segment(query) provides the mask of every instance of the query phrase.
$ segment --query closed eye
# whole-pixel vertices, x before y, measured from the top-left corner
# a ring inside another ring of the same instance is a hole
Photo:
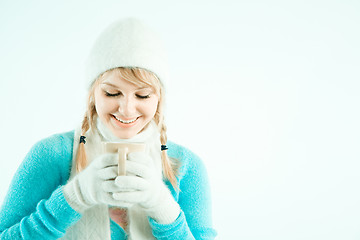
[[[140,95],[136,94],[136,97],[143,99],[149,98],[150,97],[150,93],[149,95]]]
[[[123,93],[119,92],[115,93],[111,93],[106,91],[104,91],[105,95],[109,97],[116,97],[121,95]],[[150,98],[150,94],[146,95],[135,94],[136,97],[141,99],[145,99]]]
[[[105,95],[111,97],[119,96],[121,93],[110,93],[105,91]]]

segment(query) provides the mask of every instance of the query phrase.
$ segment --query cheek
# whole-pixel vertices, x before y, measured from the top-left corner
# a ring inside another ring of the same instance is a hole
[[[152,118],[152,116],[153,118],[155,114],[157,109],[158,104],[158,100],[157,98],[155,99],[151,99],[153,100],[149,102],[147,106],[147,115]]]
[[[97,93],[96,95],[95,93],[95,104],[96,112],[97,112],[99,116],[106,114],[111,111],[111,106],[112,106],[108,100],[103,96],[101,94]]]
[[[102,102],[98,100],[96,101],[95,102],[95,107],[96,111],[100,117],[103,115],[103,109],[102,105],[104,104],[100,103]]]
[[[94,98],[96,113],[97,111],[98,115],[101,115],[102,113],[102,105],[103,105],[101,97],[98,93],[99,92],[95,91]]]

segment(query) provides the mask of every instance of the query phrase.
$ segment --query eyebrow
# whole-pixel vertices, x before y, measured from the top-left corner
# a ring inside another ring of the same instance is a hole
[[[120,89],[120,87],[111,83],[106,82],[102,82],[104,83],[100,83],[103,84],[108,85],[115,88]],[[136,89],[136,90],[151,89],[151,87],[144,87],[140,88]]]

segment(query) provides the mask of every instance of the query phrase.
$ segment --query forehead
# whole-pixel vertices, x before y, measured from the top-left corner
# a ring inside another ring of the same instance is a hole
[[[114,69],[104,73],[100,78],[100,82],[98,83],[103,83],[109,85],[114,85],[119,87],[119,83],[121,85],[128,85],[126,84],[134,85],[137,87],[145,88],[146,87],[153,87],[150,82],[140,79],[131,71],[122,72],[120,69]]]

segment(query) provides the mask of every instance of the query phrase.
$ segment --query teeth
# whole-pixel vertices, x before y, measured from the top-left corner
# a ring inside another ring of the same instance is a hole
[[[119,118],[115,116],[114,116],[117,120],[123,123],[128,124],[133,122],[137,120],[137,118],[136,118],[132,120],[126,121]]]

